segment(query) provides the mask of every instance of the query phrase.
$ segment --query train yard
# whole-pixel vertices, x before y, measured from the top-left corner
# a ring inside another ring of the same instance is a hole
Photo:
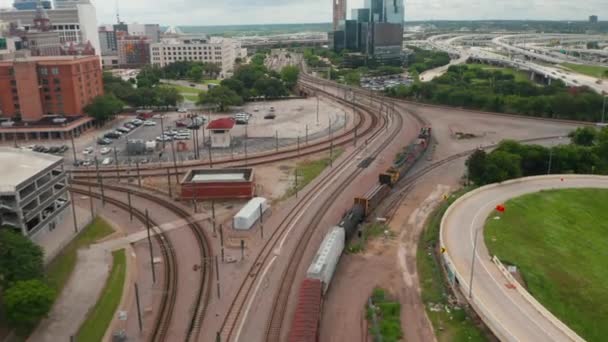
[[[274,151],[214,160],[203,160],[174,164],[101,167],[94,170],[73,170],[71,191],[76,194],[98,198],[126,212],[131,211],[144,228],[148,224],[154,233],[155,265],[158,269],[161,297],[150,307],[152,324],[142,333],[146,340],[161,341],[177,340],[196,341],[255,341],[314,340],[324,336],[328,318],[323,316],[323,303],[336,303],[325,296],[335,296],[339,289],[328,280],[341,276],[340,265],[330,265],[333,273],[316,276],[309,272],[311,261],[325,263],[315,255],[328,234],[337,236],[340,253],[351,237],[357,235],[362,222],[397,211],[413,188],[426,177],[462,159],[480,147],[490,149],[507,133],[492,131],[493,121],[510,121],[513,117],[466,113],[478,121],[483,132],[475,139],[454,142],[455,130],[459,130],[464,116],[447,117],[434,108],[384,98],[368,91],[344,87],[303,74],[298,87],[303,94],[320,96],[353,112],[356,118],[351,128],[310,143],[303,142]],[[174,202],[161,190],[142,187],[139,179],[157,177],[176,182],[192,168],[249,168],[326,153],[338,147],[344,148],[344,153],[297,195],[277,204],[270,216],[259,221],[249,235],[235,235],[228,221],[215,220],[202,209]],[[546,129],[513,135],[517,140],[531,142],[554,141],[566,135],[568,130],[580,123],[549,121],[555,125]],[[517,127],[536,125],[532,119]],[[330,322],[340,321],[340,317],[331,317]],[[536,120],[539,127],[548,121]],[[339,257],[327,262],[338,263]]]

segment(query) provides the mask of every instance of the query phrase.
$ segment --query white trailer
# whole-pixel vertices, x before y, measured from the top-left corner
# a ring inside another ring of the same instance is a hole
[[[323,285],[323,293],[326,292],[330,283],[341,255],[344,249],[345,243],[345,230],[341,227],[333,227],[325,237],[310,266],[307,272],[307,277],[313,279],[318,279],[322,281]]]
[[[237,230],[250,230],[253,226],[260,218],[269,208],[267,199],[259,197],[256,197],[251,200],[234,216],[233,221],[233,228]]]

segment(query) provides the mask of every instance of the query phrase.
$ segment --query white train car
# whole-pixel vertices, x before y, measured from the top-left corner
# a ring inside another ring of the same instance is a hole
[[[333,276],[337,265],[345,246],[345,230],[341,227],[333,227],[325,237],[310,266],[307,272],[307,277],[313,279],[317,279],[321,281],[323,285],[323,293],[326,292]]]

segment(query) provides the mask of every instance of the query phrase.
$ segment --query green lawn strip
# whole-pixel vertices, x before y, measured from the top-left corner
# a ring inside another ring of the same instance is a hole
[[[605,76],[604,72],[608,71],[608,67],[597,66],[593,65],[585,65],[568,63],[564,63],[560,65],[575,72],[586,75],[598,78],[604,78]]]
[[[197,94],[202,91],[201,90],[193,87],[190,87],[172,84],[164,84],[164,83],[160,85],[163,87],[175,88],[173,89],[175,89],[181,93],[188,93]]]
[[[46,275],[49,286],[55,289],[59,293],[62,291],[74,269],[77,261],[77,253],[78,249],[87,247],[93,243],[115,232],[110,225],[105,221],[98,217],[92,223],[85,227],[78,237],[65,247],[61,253],[51,261],[46,270]]]
[[[183,93],[181,94],[186,100],[194,102],[198,101],[199,98],[198,95],[191,94],[187,94]]]
[[[392,342],[402,341],[403,333],[401,326],[401,317],[400,319],[401,306],[399,302],[394,300],[383,289],[377,288],[373,292],[372,297],[373,309],[366,305],[367,318],[369,325],[370,334],[372,337],[373,341]],[[380,335],[381,339],[377,337]]]
[[[608,190],[590,189],[569,189],[546,191],[526,195],[506,202],[506,211],[499,220],[494,219],[496,215],[489,216],[484,234],[487,247],[492,255],[497,255],[503,263],[517,266],[530,293],[552,313],[587,341],[605,341],[608,334],[608,326],[605,322],[608,315],[608,217],[606,206],[608,199]]]
[[[126,260],[125,249],[113,252],[113,263],[111,271],[105,286],[99,299],[94,307],[89,313],[86,320],[79,329],[77,336],[77,341],[101,341],[112,320],[121,300],[126,274]]]
[[[338,159],[345,150],[341,148],[335,148],[332,155],[331,160],[329,156],[326,158],[298,163],[293,173],[298,172],[298,180],[297,189],[295,185],[288,190],[284,197],[284,198],[288,198],[296,194],[296,190],[300,191],[310,183],[324,171],[330,165],[330,161],[334,161]]]
[[[485,333],[471,318],[469,312],[449,304],[449,285],[442,271],[437,250],[439,242],[440,224],[444,213],[455,200],[471,189],[466,189],[457,192],[441,204],[439,208],[430,216],[418,245],[417,256],[417,268],[420,281],[422,301],[425,305],[426,312],[431,322],[438,341],[442,342],[479,341],[489,341]]]
[[[206,85],[212,84],[216,84],[219,85],[221,82],[221,80],[215,79],[212,79],[208,80],[204,80],[200,82],[197,83],[201,84]]]

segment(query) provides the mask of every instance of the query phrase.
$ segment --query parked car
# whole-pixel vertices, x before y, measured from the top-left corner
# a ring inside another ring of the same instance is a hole
[[[236,113],[234,117],[236,124],[247,124],[250,118],[250,115],[246,113]]]
[[[142,124],[146,127],[150,127],[155,126],[158,124],[154,121],[146,121]]]
[[[124,127],[120,127],[116,129],[118,130],[116,131],[122,132],[120,133],[125,133],[125,134],[130,132],[131,130],[128,128]]]
[[[185,121],[181,120],[180,121],[176,121],[175,123],[176,127],[187,127],[188,125],[189,124]]]
[[[112,131],[114,132],[109,132],[105,134],[104,135],[103,137],[107,139],[119,139],[122,135],[123,134],[117,131]]]
[[[106,158],[102,161],[101,165],[105,166],[110,165],[113,163],[113,159],[111,158]]]
[[[84,167],[88,167],[92,166],[92,162],[90,160],[87,160],[83,161],[81,165]]]
[[[131,124],[137,127],[142,125],[145,122],[139,119],[135,119],[131,121]]]
[[[126,124],[122,125],[130,130],[132,130],[136,128],[136,126],[130,123],[124,123]]]
[[[106,138],[100,138],[97,140],[97,144],[100,145],[109,145],[113,142],[110,139]]]
[[[100,151],[101,155],[105,155],[110,153],[111,151],[111,149],[106,147],[107,148],[102,148]]]
[[[190,134],[180,134],[175,137],[176,140],[188,140],[192,138]]]
[[[188,111],[187,109],[183,108],[179,108],[177,111],[177,112],[182,113],[187,113]]]
[[[86,155],[88,155],[92,153],[93,153],[94,150],[93,147],[88,147],[84,149],[82,153]]]
[[[276,114],[272,113],[270,113],[266,115],[265,114],[264,119],[271,120],[275,119],[276,118]]]

